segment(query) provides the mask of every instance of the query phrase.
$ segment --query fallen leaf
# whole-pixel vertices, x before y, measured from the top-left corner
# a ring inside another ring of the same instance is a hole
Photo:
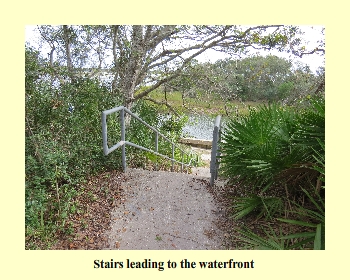
[[[115,244],[116,248],[119,248],[120,247],[120,243],[117,241]]]

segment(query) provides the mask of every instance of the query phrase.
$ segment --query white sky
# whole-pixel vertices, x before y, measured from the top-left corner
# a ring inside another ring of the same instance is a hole
[[[315,73],[320,66],[324,66],[324,57],[317,54],[306,55],[301,59],[293,55],[277,52],[279,51],[272,51],[266,52],[260,51],[259,54],[264,55],[272,54],[287,59],[291,59],[294,61],[299,61],[310,66],[310,69]],[[316,45],[317,40],[320,40],[322,35],[320,31],[323,26],[302,26],[302,29],[305,33],[304,37],[308,41],[307,48],[310,49]],[[196,58],[198,61],[203,62],[209,61],[214,62],[219,59],[223,59],[229,57],[229,56],[223,53],[212,50],[208,50]],[[25,32],[25,41],[31,43],[29,44],[36,48],[38,47],[38,32],[34,32],[36,26],[31,25],[27,25]],[[236,57],[233,58],[236,59]]]
[[[312,70],[315,74],[317,69],[321,66],[325,67],[324,62],[324,56],[317,54],[305,55],[301,58],[296,57],[295,55],[284,53],[279,52],[275,50],[273,51],[259,51],[259,54],[265,56],[269,54],[275,55],[287,59],[292,59],[294,63],[298,61],[310,66],[311,72]],[[306,45],[307,49],[311,49],[315,47],[318,40],[322,39],[322,35],[321,32],[322,26],[303,26],[302,29],[305,35],[303,36],[307,43]],[[212,50],[208,50],[202,54],[200,59],[195,58],[202,62],[209,61],[213,62],[219,59],[223,59],[229,57],[229,56],[223,53]]]

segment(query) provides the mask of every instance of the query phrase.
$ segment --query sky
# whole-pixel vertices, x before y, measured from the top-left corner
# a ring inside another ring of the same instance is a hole
[[[324,56],[318,55],[320,54],[305,55],[301,58],[296,57],[295,55],[278,52],[276,49],[271,51],[259,51],[259,54],[265,56],[269,54],[274,55],[287,59],[292,59],[294,63],[299,62],[310,66],[311,72],[315,73],[318,68],[322,66],[323,68],[325,65],[324,60]],[[303,38],[308,42],[307,47],[310,49],[317,46],[317,41],[321,39],[321,30],[323,26],[302,26],[301,28],[304,33]],[[209,50],[202,54],[202,58],[197,60],[202,62],[207,61],[215,62],[216,60],[221,59],[229,57],[223,53],[212,50]]]
[[[316,70],[321,66],[325,67],[324,66],[324,57],[317,54],[307,55],[303,56],[301,59],[293,55],[277,52],[279,51],[259,51],[259,54],[265,56],[269,54],[275,55],[287,59],[292,59],[294,63],[299,62],[309,65],[312,72],[316,74]],[[307,47],[311,49],[312,47],[316,46],[316,42],[321,39],[321,32],[322,26],[302,26],[301,28],[305,33],[304,37],[306,41],[308,41]],[[208,50],[196,58],[199,62],[214,62],[219,59],[229,58],[229,56],[221,52],[218,52],[214,50]],[[38,39],[39,34],[35,31],[36,25],[27,25],[25,32],[25,41],[30,43],[33,47],[37,48],[39,40]],[[49,50],[46,51],[49,52]],[[236,57],[233,58],[236,59]]]

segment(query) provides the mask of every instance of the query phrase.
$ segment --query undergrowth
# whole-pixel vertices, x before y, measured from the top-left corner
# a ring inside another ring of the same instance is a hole
[[[61,67],[56,69],[47,67],[36,51],[26,48],[25,65],[25,91],[25,214],[25,229],[26,249],[48,249],[54,244],[57,236],[64,234],[70,235],[74,229],[67,224],[68,217],[79,209],[75,202],[77,196],[83,195],[81,186],[86,183],[87,178],[110,170],[121,170],[121,150],[117,149],[107,156],[103,155],[102,143],[101,112],[122,104],[122,100],[116,95],[111,93],[108,88],[97,80],[86,78],[73,78]],[[186,119],[176,118],[159,124],[157,109],[141,100],[131,109],[149,124],[159,128],[164,135],[176,141]],[[138,123],[132,122],[127,130],[128,140],[148,148],[154,148],[154,136]],[[120,131],[119,116],[114,115],[107,118],[109,145],[111,146],[120,141]],[[151,155],[137,151],[128,148],[127,154],[129,167],[136,167],[154,159]],[[171,147],[160,141],[159,151],[171,156]],[[169,168],[169,162],[157,158],[158,167]],[[176,159],[180,160],[181,154],[178,149],[174,151]]]
[[[277,104],[264,105],[250,111],[248,115],[233,119],[229,121],[223,135],[221,166],[222,175],[230,178],[232,182],[238,182],[237,195],[232,200],[232,218],[238,221],[250,216],[257,221],[264,219],[265,224],[260,227],[260,232],[253,226],[255,222],[249,224],[255,228],[255,233],[247,226],[238,231],[238,235],[246,244],[249,248],[258,249],[325,249],[325,243],[325,151],[325,103],[322,95],[307,100],[308,105],[297,108],[281,106]]]

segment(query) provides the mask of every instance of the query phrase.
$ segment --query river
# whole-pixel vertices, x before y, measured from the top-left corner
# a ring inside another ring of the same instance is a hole
[[[210,140],[212,140],[213,136],[214,123],[215,121],[216,116],[214,117],[203,115],[188,115],[189,120],[183,128],[182,131],[182,137],[187,138],[187,137],[192,138]],[[160,119],[159,117],[160,122],[171,117],[168,115],[160,115]],[[222,118],[222,126],[223,128],[225,122],[225,118]]]
[[[189,119],[188,123],[184,126],[183,131],[183,137],[188,137],[200,139],[212,140],[213,136],[213,133],[215,117],[211,117],[204,115],[189,115]],[[224,118],[222,121],[222,126],[224,122]]]

